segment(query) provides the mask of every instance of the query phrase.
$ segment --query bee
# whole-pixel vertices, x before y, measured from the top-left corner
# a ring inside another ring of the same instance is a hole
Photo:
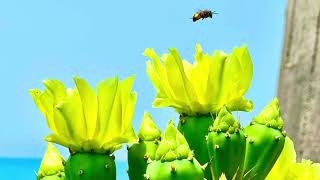
[[[197,12],[193,15],[193,16],[192,18],[193,22],[197,21],[201,19],[209,18],[210,17],[211,19],[214,14],[219,14],[214,11],[208,10],[201,10]]]

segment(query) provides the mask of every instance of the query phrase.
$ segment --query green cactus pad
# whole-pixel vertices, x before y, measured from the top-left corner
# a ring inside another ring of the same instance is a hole
[[[275,98],[271,103],[267,105],[265,109],[261,113],[261,114],[254,118],[250,125],[243,130],[247,137],[245,162],[244,167],[245,179],[264,179],[272,168],[279,156],[284,146],[285,141],[285,137],[283,132],[281,131],[283,126],[283,121],[280,115],[278,100]]]
[[[209,163],[210,159],[208,153],[206,137],[207,136],[209,127],[213,124],[213,119],[214,117],[210,115],[206,115],[208,116],[180,116],[180,119],[178,127],[179,131],[183,134],[187,141],[190,147],[190,149],[194,151],[195,157],[199,162],[199,163],[203,165],[207,163]],[[208,165],[204,171],[206,180],[207,179],[212,179],[211,172],[209,167]]]
[[[37,175],[37,179],[40,180],[63,180],[65,176],[64,173],[64,165],[63,165],[65,161],[64,160],[56,148],[50,143],[48,143],[47,148],[42,160],[39,171]]]
[[[178,131],[174,124],[172,119],[167,126],[165,131],[162,136],[161,141],[155,155],[155,161],[153,161],[147,166],[147,170],[145,176],[146,179],[155,180],[163,180],[161,179],[172,180],[203,180],[204,176],[201,165],[198,162],[193,156],[193,153],[190,149],[186,140],[182,134]]]
[[[114,156],[110,156],[105,154],[93,153],[75,153],[70,156],[66,163],[65,168],[66,179],[71,180],[104,180],[106,179],[111,180],[115,180],[116,178],[116,166],[114,160]]]
[[[138,133],[139,138],[139,142],[136,144],[134,144],[130,147],[128,147],[128,163],[129,167],[128,172],[129,178],[133,180],[145,180],[144,175],[146,172],[147,164],[148,160],[154,160],[156,151],[158,146],[158,142],[161,136],[161,132],[159,128],[157,127],[152,118],[148,112],[145,112],[143,120],[140,126],[139,135]]]
[[[211,160],[211,164],[210,165],[213,171],[215,180],[219,180],[219,176],[225,175],[227,179],[233,179],[234,176],[236,180],[237,179],[241,179],[243,170],[244,157],[245,153],[246,141],[244,134],[240,128],[240,124],[226,108],[223,108],[219,113],[217,117],[214,122],[213,128],[210,128],[211,132],[209,132],[207,141],[209,156]]]
[[[170,162],[166,162],[156,161],[149,164],[147,168],[147,172],[145,175],[145,179],[150,180],[203,180],[204,178],[203,172],[200,165],[195,159],[191,160],[184,159],[182,160],[175,160]]]

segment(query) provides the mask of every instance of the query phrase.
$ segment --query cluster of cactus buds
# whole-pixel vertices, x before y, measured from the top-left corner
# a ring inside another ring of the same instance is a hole
[[[65,175],[64,170],[65,161],[56,148],[50,143],[48,143],[46,151],[44,155],[41,163],[40,168],[37,175],[37,180],[63,180],[65,179]]]
[[[170,121],[167,126],[165,131],[162,136],[161,141],[155,155],[155,160],[149,162],[145,176],[145,179],[150,180],[203,180],[204,178],[203,170],[206,166],[201,166],[197,160],[194,157],[193,153],[190,149],[186,140],[183,135],[179,132],[172,121]]]

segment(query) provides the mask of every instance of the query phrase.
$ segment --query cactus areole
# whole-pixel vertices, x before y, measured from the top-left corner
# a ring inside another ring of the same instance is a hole
[[[128,147],[128,163],[129,167],[128,172],[129,178],[133,180],[145,180],[144,174],[146,173],[147,165],[148,165],[148,161],[156,159],[155,158],[155,154],[158,147],[158,144],[161,138],[161,132],[159,128],[157,127],[152,118],[148,112],[146,112],[145,111],[143,120],[140,126],[140,129],[138,134],[139,140],[139,142],[134,144],[130,147]]]
[[[104,80],[97,85],[97,91],[91,88],[89,84],[83,79],[75,77],[74,80],[76,87],[73,89],[66,89],[64,84],[57,80],[45,80],[44,84],[46,88],[42,91],[35,89],[30,92],[37,106],[46,118],[48,125],[52,132],[52,134],[46,137],[45,140],[59,144],[68,148],[71,154],[66,163],[65,168],[65,172],[67,180],[93,180],[91,179],[100,180],[107,179],[112,180],[116,180],[116,168],[114,158],[111,154],[121,147],[122,143],[131,143],[137,141],[131,122],[133,117],[134,108],[136,100],[136,93],[131,91],[134,79],[132,76],[124,80],[119,81],[118,77]]]
[[[217,117],[214,122],[213,126],[209,128],[209,133],[207,138],[207,142],[211,168],[213,172],[214,178],[217,180],[224,174],[227,179],[242,179],[243,168],[245,151],[246,145],[246,140],[244,134],[240,128],[240,122],[234,118],[232,114],[226,109],[228,108],[223,108],[219,113]]]
[[[264,109],[257,117],[253,118],[252,123],[243,130],[247,138],[247,143],[245,161],[244,167],[245,169],[245,179],[265,179],[269,172],[272,168],[279,156],[284,146],[285,140],[285,132],[283,132],[283,127],[284,123],[281,117],[278,99],[274,98]]]
[[[202,164],[209,162],[207,147],[205,137],[208,133],[208,129],[216,115],[223,107],[227,107],[229,111],[251,111],[253,107],[253,103],[243,97],[250,86],[253,72],[252,62],[247,47],[245,46],[239,48],[235,48],[232,53],[227,54],[222,51],[214,51],[212,55],[203,52],[201,46],[197,43],[194,57],[195,61],[192,65],[187,61],[182,59],[176,49],[170,48],[168,54],[163,54],[160,59],[153,49],[149,48],[145,50],[144,55],[151,59],[147,63],[147,73],[157,92],[156,96],[153,103],[153,107],[173,107],[180,115],[179,129],[185,137],[199,162]],[[207,168],[205,175],[205,179],[212,179],[211,174]]]
[[[162,136],[161,141],[155,155],[155,160],[150,160],[147,169],[145,176],[144,174],[145,179],[149,180],[202,180],[204,179],[203,168],[194,157],[193,153],[190,149],[186,140],[182,134],[178,131],[174,125],[173,121],[170,121],[163,135]]]

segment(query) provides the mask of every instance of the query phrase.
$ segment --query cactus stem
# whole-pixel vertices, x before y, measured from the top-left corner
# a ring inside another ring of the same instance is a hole
[[[171,165],[171,173],[176,173],[177,169],[175,165]]]
[[[79,175],[81,176],[85,173],[84,172],[81,168],[79,171]]]
[[[221,148],[218,146],[220,145],[215,144],[214,148],[217,149]]]

